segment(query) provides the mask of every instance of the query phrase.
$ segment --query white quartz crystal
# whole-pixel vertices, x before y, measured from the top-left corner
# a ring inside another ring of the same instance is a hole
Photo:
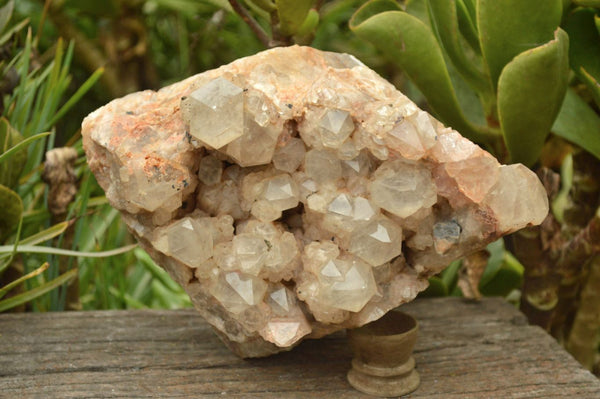
[[[422,209],[430,207],[437,202],[437,195],[436,188],[433,182],[430,170],[423,165],[410,163],[399,160],[394,160],[384,164],[374,172],[370,188],[370,194],[375,204],[388,211],[400,217],[405,218],[410,216]]]
[[[354,124],[350,115],[349,112],[337,109],[330,109],[325,111],[319,123],[319,131],[323,145],[327,147],[336,148],[340,147],[353,131],[354,129]]]
[[[353,328],[372,321],[413,298],[427,286],[427,279],[461,256],[481,248],[502,235],[542,221],[549,210],[545,191],[535,175],[522,165],[501,166],[496,159],[452,129],[443,126],[379,76],[351,56],[296,46],[272,49],[181,81],[157,92],[143,91],[114,101],[89,115],[84,122],[81,134],[88,161],[109,202],[118,209],[142,247],[185,288],[195,306],[232,350],[241,356],[262,356],[289,349],[305,338],[318,338],[343,328]]]
[[[363,227],[352,232],[350,242],[348,246],[348,251],[354,254],[373,266],[378,266],[393,259],[401,254],[401,245],[398,244],[402,241],[402,229],[394,222],[384,217],[379,217]]]
[[[302,140],[298,138],[291,138],[289,141],[280,147],[276,148],[273,157],[273,165],[278,169],[285,172],[292,173],[297,170],[299,166],[303,163],[306,151],[305,146]]]
[[[213,240],[211,232],[194,219],[190,217],[185,217],[170,225],[161,232],[161,236],[166,237],[166,245],[163,252],[167,253],[182,262],[191,267],[199,267],[203,262],[211,257],[213,252]]]
[[[223,78],[217,78],[191,93],[183,102],[182,106],[190,121],[190,134],[210,147],[218,149],[238,138],[244,133],[243,112],[243,89]]]

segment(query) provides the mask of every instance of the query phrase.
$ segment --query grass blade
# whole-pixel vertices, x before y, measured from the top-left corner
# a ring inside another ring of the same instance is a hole
[[[45,271],[49,267],[49,263],[45,262],[44,264],[37,269],[11,282],[5,286],[0,289],[0,298],[4,297],[8,292],[14,288],[27,280],[37,276]]]
[[[60,276],[35,288],[10,298],[0,301],[0,312],[2,312],[25,303],[30,301],[58,287],[67,282],[76,276],[78,272],[78,269],[73,269]]]
[[[40,232],[21,240],[20,243],[22,245],[35,245],[45,241],[47,241],[63,233],[69,226],[70,222],[66,221],[64,222],[58,223]]]
[[[50,132],[44,132],[46,133],[41,133],[30,137],[20,142],[2,154],[0,156],[0,163],[7,160],[17,152],[28,145],[32,142],[50,135]]]
[[[81,98],[93,85],[97,82],[104,72],[104,68],[99,68],[86,80],[66,103],[58,110],[53,118],[49,121],[49,126],[52,126],[66,114]]]
[[[23,245],[17,246],[16,251],[18,253],[29,253],[48,254],[60,256],[72,256],[76,257],[99,258],[107,257],[125,253],[137,247],[137,244],[127,245],[113,250],[93,252],[76,251],[57,248],[39,246]],[[0,246],[0,253],[12,251],[15,247],[11,245]]]

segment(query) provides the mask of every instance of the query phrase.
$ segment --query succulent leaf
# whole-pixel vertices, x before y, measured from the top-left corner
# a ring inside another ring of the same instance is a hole
[[[498,83],[498,114],[505,140],[512,162],[520,162],[530,167],[539,157],[543,144],[560,109],[567,88],[569,68],[568,63],[568,49],[569,43],[568,36],[562,29],[558,28],[555,33],[555,39],[541,46],[524,52],[515,57],[503,70]]]
[[[429,10],[430,17],[439,41],[445,50],[448,56],[459,72],[465,80],[473,89],[479,93],[490,93],[491,91],[488,81],[483,74],[475,65],[474,60],[469,58],[465,52],[461,40],[457,12],[457,4],[455,0],[428,0]]]
[[[481,50],[479,42],[477,29],[476,22],[476,16],[475,12],[471,13],[471,11],[468,7],[469,0],[456,0],[457,13],[459,28],[463,36],[471,47],[479,54],[481,54]]]
[[[596,112],[572,89],[568,89],[566,93],[564,101],[552,128],[552,132],[557,135],[580,146],[600,160],[600,157],[600,124],[600,118]]]
[[[561,22],[562,10],[562,0],[477,0],[477,25],[479,29],[479,36],[483,56],[488,68],[492,84],[496,89],[498,80],[503,69],[513,58],[527,50],[537,47],[553,39],[553,33]]]

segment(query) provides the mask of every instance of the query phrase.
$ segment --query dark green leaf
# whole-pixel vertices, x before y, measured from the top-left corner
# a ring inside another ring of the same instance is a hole
[[[0,240],[4,240],[18,225],[23,211],[23,204],[19,195],[4,185],[0,185]]]
[[[523,279],[522,272],[509,266],[505,263],[503,263],[493,278],[488,284],[480,286],[480,292],[486,296],[507,296],[512,291],[521,287]]]
[[[564,31],[558,28],[555,34],[555,39],[537,48],[523,52],[514,58],[503,70],[498,83],[498,114],[505,140],[512,162],[520,162],[529,166],[537,161],[543,144],[558,113],[566,91],[569,71],[568,62],[568,36]]]
[[[487,138],[484,133],[469,123],[460,108],[446,67],[441,49],[433,34],[425,24],[415,17],[404,12],[388,10],[398,6],[393,1],[375,0],[367,3],[354,14],[350,21],[350,28],[360,37],[372,43],[393,62],[403,70],[425,96],[432,109],[443,121],[474,141],[485,142]]]
[[[600,105],[600,35],[595,25],[595,11],[591,9],[579,8],[572,12],[568,17],[565,24],[565,29],[569,36],[570,41],[569,56],[569,60],[571,67],[581,81],[587,85],[593,94],[596,102]]]
[[[471,19],[475,22],[477,18],[477,0],[462,0],[462,3],[463,1],[465,7],[468,11]],[[476,28],[476,22],[474,25],[475,25]]]
[[[458,21],[459,23],[459,28],[463,36],[472,48],[475,51],[479,54],[481,54],[481,50],[480,46],[479,41],[476,23],[476,16],[475,12],[471,13],[466,3],[470,2],[467,0],[456,0]]]
[[[484,284],[480,282],[480,291],[483,295],[490,296],[507,296],[512,291],[521,287],[523,280],[524,267],[522,266],[514,256],[507,251],[503,251],[503,256],[500,268],[497,271],[491,279]]]
[[[430,17],[439,41],[457,70],[468,84],[477,92],[490,97],[492,91],[489,83],[489,79],[484,76],[483,72],[476,67],[476,63],[474,59],[468,57],[461,41],[457,13],[457,6],[455,0],[428,0]]]
[[[497,82],[503,68],[516,56],[525,51],[539,46],[552,40],[554,32],[560,23],[562,12],[562,0],[477,0],[477,25],[479,29],[480,42],[483,56],[488,67],[493,86],[497,88]]]
[[[308,15],[309,11],[313,5],[314,0],[276,0],[277,10],[279,17],[280,29],[283,34],[288,35],[292,35],[296,34]]]
[[[480,282],[480,287],[484,286],[490,282],[494,277],[502,265],[504,253],[504,243],[503,239],[499,239],[487,245],[486,249],[490,255],[485,269],[481,277]]]
[[[564,101],[552,128],[553,133],[563,138],[576,144],[596,157],[600,160],[600,118],[586,102],[571,89],[566,92]]]

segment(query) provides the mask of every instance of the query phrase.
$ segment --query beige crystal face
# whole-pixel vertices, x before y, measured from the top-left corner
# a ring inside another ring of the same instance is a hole
[[[290,348],[306,337],[317,338],[340,329],[356,327],[379,318],[389,310],[412,299],[427,286],[427,278],[461,256],[484,246],[502,235],[543,220],[547,212],[547,195],[534,174],[521,165],[502,166],[490,155],[416,107],[409,99],[351,56],[301,47],[273,49],[187,79],[156,92],[141,92],[116,100],[91,114],[83,124],[83,137],[89,163],[112,205],[119,209],[143,248],[186,289],[200,313],[212,324],[229,347],[242,356],[261,356]]]

